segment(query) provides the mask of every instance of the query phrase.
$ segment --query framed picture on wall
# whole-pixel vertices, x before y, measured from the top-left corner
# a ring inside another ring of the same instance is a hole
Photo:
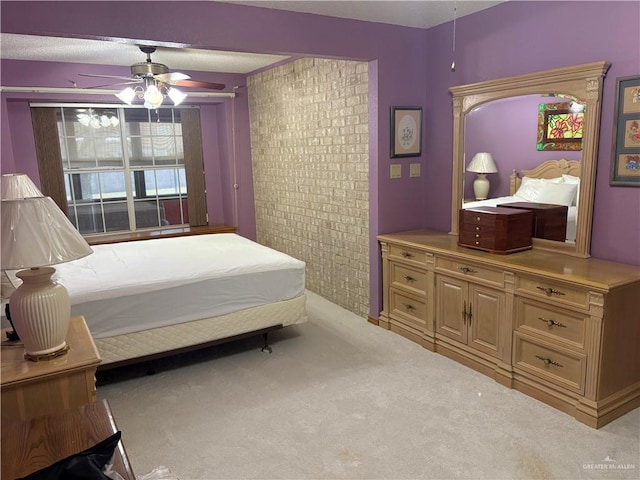
[[[616,90],[612,148],[612,163],[610,185],[615,186],[640,186],[640,76],[620,77],[616,81]]]
[[[558,150],[562,151],[581,150],[582,146],[584,112],[571,111],[570,102],[559,102],[557,103],[544,103],[539,105],[538,112],[538,128],[536,148],[540,151]]]
[[[391,107],[391,151],[390,155],[392,158],[403,157],[414,157],[422,155],[422,107]]]

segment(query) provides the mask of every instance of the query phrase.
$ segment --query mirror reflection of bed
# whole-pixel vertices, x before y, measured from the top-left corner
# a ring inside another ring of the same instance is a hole
[[[470,200],[465,200],[462,207],[464,209],[482,206],[509,206],[513,208],[522,208],[534,210],[534,223],[532,233],[533,237],[557,241],[575,242],[577,213],[579,199],[580,165],[579,161],[568,161],[564,159],[558,160],[548,160],[532,169],[519,172],[512,170],[509,185],[509,195],[496,197],[478,201]],[[559,229],[563,229],[563,234],[558,233]],[[564,215],[564,219],[558,217]]]

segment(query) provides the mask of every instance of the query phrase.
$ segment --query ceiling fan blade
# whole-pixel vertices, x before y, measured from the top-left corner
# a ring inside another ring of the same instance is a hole
[[[108,75],[94,74],[78,73],[79,76],[89,77],[96,78],[109,78],[121,80],[132,80],[130,76],[118,76]]]
[[[180,80],[173,82],[169,82],[173,85],[180,87],[184,87],[191,88],[189,87],[198,88],[204,88],[216,90],[223,90],[226,86],[223,84],[221,84],[201,81],[186,79],[184,80]]]
[[[91,89],[95,89],[100,88],[117,86],[128,85],[139,83],[140,83],[141,80],[129,80],[131,81],[124,82],[120,82],[107,84],[91,86],[83,87],[81,88]]]
[[[155,75],[154,78],[164,83],[173,84],[177,81],[190,79],[190,76],[180,72],[170,72],[172,73],[161,74]]]

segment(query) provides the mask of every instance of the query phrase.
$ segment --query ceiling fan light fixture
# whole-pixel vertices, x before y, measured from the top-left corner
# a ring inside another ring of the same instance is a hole
[[[145,100],[144,107],[151,109],[155,109],[161,106],[163,101],[163,95],[157,87],[157,86],[152,84],[148,86],[144,94],[144,102]]]
[[[100,114],[89,108],[87,114],[85,110],[77,110],[81,113],[76,114],[77,122],[86,127],[90,127],[96,129],[110,127],[116,127],[120,123],[116,113],[109,111],[105,111]]]
[[[187,95],[183,92],[175,88],[171,87],[168,91],[168,95],[174,103],[174,107],[179,105],[186,99]]]
[[[123,102],[129,105],[131,105],[136,96],[134,89],[130,87],[127,87],[118,93],[114,95]]]
[[[82,113],[84,114],[78,114],[77,116],[79,123],[83,125],[84,126],[89,126],[91,119],[91,118],[88,114]]]

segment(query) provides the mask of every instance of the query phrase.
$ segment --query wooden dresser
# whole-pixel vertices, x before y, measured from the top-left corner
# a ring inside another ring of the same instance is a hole
[[[503,385],[516,389],[565,412],[591,427],[598,428],[640,405],[640,321],[638,317],[640,302],[640,268],[591,258],[585,259],[545,251],[529,250],[507,255],[498,255],[457,246],[458,236],[422,230],[377,236],[382,248],[383,277],[383,307],[379,317],[379,325],[492,377]]]

